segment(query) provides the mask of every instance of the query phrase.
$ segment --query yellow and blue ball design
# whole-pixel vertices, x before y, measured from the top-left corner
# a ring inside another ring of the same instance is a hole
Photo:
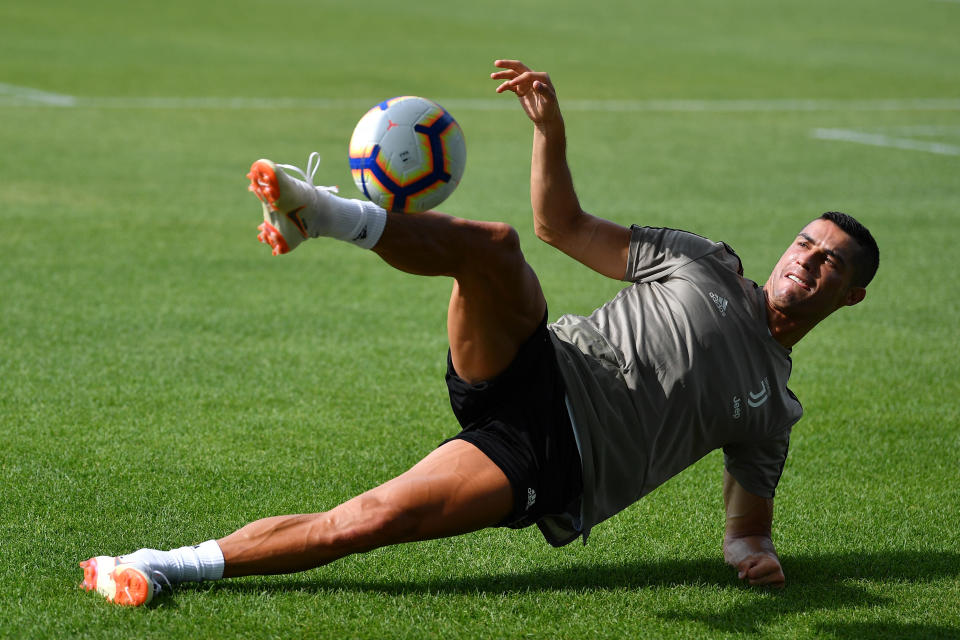
[[[386,100],[371,108],[359,121],[350,140],[349,157],[351,172],[357,186],[369,200],[390,211],[409,213],[425,211],[438,205],[452,193],[462,178],[466,159],[465,139],[460,126],[442,106],[423,97],[402,96]]]

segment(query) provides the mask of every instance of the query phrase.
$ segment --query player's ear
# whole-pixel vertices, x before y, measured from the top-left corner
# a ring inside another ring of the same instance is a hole
[[[844,304],[846,306],[852,306],[857,304],[865,298],[866,294],[866,289],[863,287],[851,287],[846,294]]]

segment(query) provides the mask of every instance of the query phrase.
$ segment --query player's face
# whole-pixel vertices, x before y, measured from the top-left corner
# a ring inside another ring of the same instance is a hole
[[[806,226],[797,236],[778,262],[764,288],[769,304],[784,314],[799,319],[805,318],[818,321],[842,306],[855,304],[861,300],[864,289],[851,286],[854,269],[854,259],[859,248],[855,240],[830,220],[817,219]]]

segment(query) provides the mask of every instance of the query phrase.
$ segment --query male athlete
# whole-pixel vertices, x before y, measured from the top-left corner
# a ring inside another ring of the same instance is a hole
[[[314,159],[300,181],[269,160],[255,161],[248,176],[265,212],[259,236],[277,255],[294,250],[308,237],[332,236],[372,250],[391,266],[413,274],[450,276],[448,384],[452,407],[462,430],[405,473],[326,512],[260,519],[221,539],[165,552],[145,548],[126,556],[98,556],[82,562],[85,589],[97,589],[113,603],[133,605],[147,603],[161,584],[312,569],[348,555],[398,543],[457,535],[492,526],[521,527],[536,523],[549,543],[559,546],[576,539],[715,449],[724,450],[725,559],[749,584],[783,586],[785,579],[771,536],[774,492],[786,458],[791,426],[801,417],[802,407],[788,388],[791,346],[834,310],[861,302],[879,261],[876,243],[865,228],[846,214],[828,213],[806,225],[786,250],[762,288],[743,277],[739,258],[728,246],[677,230],[621,226],[581,210],[566,160],[564,123],[550,77],[517,61],[498,60],[492,78],[501,81],[496,92],[514,92],[534,126],[531,195],[536,236],[601,274],[632,283],[588,317],[567,315],[547,325],[547,306],[536,276],[523,257],[515,230],[504,224],[459,219],[435,212],[411,215],[391,214],[366,201],[346,200],[313,183]]]

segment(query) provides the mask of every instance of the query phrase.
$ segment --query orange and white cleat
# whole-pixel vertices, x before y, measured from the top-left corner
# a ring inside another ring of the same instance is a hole
[[[79,563],[85,575],[80,586],[88,591],[95,590],[106,598],[108,602],[120,605],[139,606],[148,603],[161,588],[156,579],[163,576],[139,564],[128,564],[118,563],[118,558],[110,556],[98,556]]]
[[[247,177],[250,181],[249,190],[256,194],[262,204],[264,221],[259,227],[258,241],[271,245],[273,256],[288,253],[310,236],[308,225],[323,194],[337,192],[337,187],[313,186],[313,179],[319,166],[319,155],[315,152],[309,156],[306,172],[293,165],[278,164],[266,159],[260,159],[253,163]],[[280,169],[294,171],[302,176],[303,180],[297,178]]]

